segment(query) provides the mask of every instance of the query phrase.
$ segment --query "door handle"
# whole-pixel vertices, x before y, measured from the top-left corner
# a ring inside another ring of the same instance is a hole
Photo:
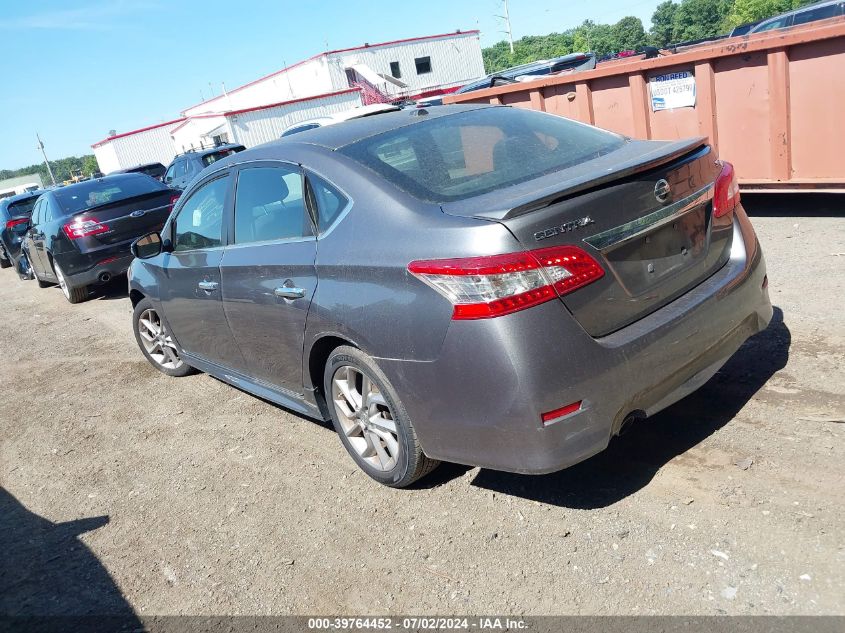
[[[286,299],[296,299],[304,297],[306,293],[305,289],[296,287],[283,286],[275,288],[274,293],[277,296]]]
[[[198,287],[203,290],[207,292],[212,292],[218,289],[219,283],[212,281],[202,281],[198,283]]]

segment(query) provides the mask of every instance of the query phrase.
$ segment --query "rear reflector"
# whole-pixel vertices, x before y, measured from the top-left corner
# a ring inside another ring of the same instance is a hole
[[[734,210],[734,209],[740,201],[740,195],[738,183],[733,165],[728,162],[722,161],[722,170],[715,183],[715,187],[713,205],[713,213],[715,217],[721,217]]]
[[[567,294],[604,276],[603,268],[588,254],[576,246],[561,246],[492,256],[420,261],[410,262],[408,270],[450,301],[454,306],[453,319],[459,320],[492,318],[520,311]]]
[[[579,411],[581,408],[582,401],[578,401],[555,410],[544,413],[540,416],[544,425],[549,424],[563,417]]]
[[[71,239],[77,239],[106,232],[109,231],[109,227],[94,220],[85,220],[77,219],[72,222],[64,225],[63,229],[66,235]]]
[[[28,223],[30,218],[19,218],[17,219],[13,219],[6,222],[6,229],[10,229],[17,226]]]

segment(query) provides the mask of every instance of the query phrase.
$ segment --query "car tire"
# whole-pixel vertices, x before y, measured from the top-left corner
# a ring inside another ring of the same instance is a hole
[[[174,377],[182,377],[198,372],[181,358],[180,353],[168,332],[166,324],[159,314],[157,309],[149,299],[143,298],[134,308],[132,319],[132,326],[136,341],[142,353],[153,366],[164,374]]]
[[[88,299],[88,290],[87,286],[77,287],[71,286],[67,281],[63,272],[58,264],[53,261],[53,269],[59,283],[58,284],[69,303],[74,304],[80,303]]]
[[[0,269],[4,269],[8,268],[12,266],[12,262],[10,257],[6,253],[4,249],[0,245]]]
[[[370,477],[384,485],[397,488],[407,487],[433,470],[440,462],[427,457],[423,452],[410,419],[392,385],[371,357],[354,347],[341,345],[331,353],[325,367],[323,385],[328,410],[335,428],[344,446],[358,466]]]

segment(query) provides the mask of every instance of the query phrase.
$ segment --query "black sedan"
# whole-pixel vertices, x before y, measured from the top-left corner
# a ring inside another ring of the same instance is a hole
[[[89,285],[108,282],[115,275],[126,273],[131,260],[130,245],[139,236],[162,227],[178,197],[177,193],[149,176],[141,174],[121,174],[78,183],[44,193],[35,204],[31,220],[23,240],[19,269],[35,278],[42,287],[57,283],[70,303],[79,303],[87,298]]]
[[[32,192],[28,192],[3,199],[0,203],[0,268],[7,268],[17,263],[21,242],[29,224],[33,208],[38,198],[44,190],[37,190]]]

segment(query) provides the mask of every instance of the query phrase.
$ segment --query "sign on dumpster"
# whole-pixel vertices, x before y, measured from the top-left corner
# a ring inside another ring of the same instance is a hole
[[[653,111],[663,110],[684,107],[694,107],[696,99],[695,77],[691,71],[681,71],[650,77],[649,84]]]

